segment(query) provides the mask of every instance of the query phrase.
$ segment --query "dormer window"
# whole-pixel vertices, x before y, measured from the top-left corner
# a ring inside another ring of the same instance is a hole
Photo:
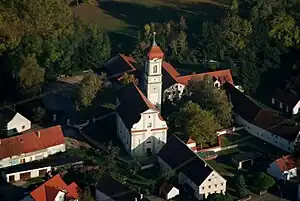
[[[153,68],[153,73],[157,73],[158,72],[158,68],[157,65],[154,65]]]

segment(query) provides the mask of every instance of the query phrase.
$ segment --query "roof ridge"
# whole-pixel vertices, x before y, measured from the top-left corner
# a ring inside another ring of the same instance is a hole
[[[122,59],[124,61],[134,70],[136,70],[136,68],[124,57],[128,57],[126,55],[119,53],[119,55]]]
[[[148,99],[139,88],[134,82],[133,84],[134,86],[137,90],[139,94],[143,100],[145,104],[146,104],[149,109],[155,109],[157,110],[156,106],[148,100]]]
[[[226,72],[231,70],[229,69],[222,69],[224,70],[212,71],[201,73],[192,74],[186,75],[182,75],[181,77],[181,75],[176,78],[188,77],[192,76],[206,74],[215,73],[219,72],[217,73],[222,72]]]

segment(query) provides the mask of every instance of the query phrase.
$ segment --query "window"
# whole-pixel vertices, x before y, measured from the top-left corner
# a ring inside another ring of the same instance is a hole
[[[139,146],[141,144],[141,140],[139,138],[138,142]]]
[[[25,163],[25,159],[20,159],[20,163],[22,164]]]
[[[40,155],[36,155],[35,158],[37,160],[39,160],[43,158],[43,154],[38,154]]]
[[[211,188],[211,185],[209,185],[208,188]]]
[[[211,181],[211,179],[208,179],[208,181]]]
[[[217,187],[217,184],[215,184],[215,187]]]
[[[148,118],[151,118],[151,116],[148,116]]]
[[[206,189],[204,188],[206,187],[202,187],[202,190]]]
[[[25,129],[25,125],[23,125],[22,127],[23,131]]]
[[[154,65],[153,68],[153,73],[157,73],[158,70],[157,65]]]
[[[147,123],[147,128],[148,128],[152,127],[152,123],[150,122]]]

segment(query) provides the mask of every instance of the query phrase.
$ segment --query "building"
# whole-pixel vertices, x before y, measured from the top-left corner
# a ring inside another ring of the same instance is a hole
[[[178,194],[179,196],[179,189],[178,189],[174,186],[173,185],[168,183],[164,183],[160,188],[159,190],[160,194],[164,199],[164,200],[168,200],[173,198],[177,196]]]
[[[3,139],[0,139],[0,168],[8,167],[33,161],[42,159],[59,152],[63,152],[66,150],[64,136],[62,130],[60,126],[55,126],[36,131],[33,131],[19,135]]]
[[[158,160],[163,174],[167,175],[171,172],[175,171],[178,176],[178,183],[187,185],[191,188],[194,193],[194,195],[198,200],[202,200],[208,197],[208,195],[216,193],[220,193],[225,194],[226,190],[226,180],[217,172],[203,160],[191,150],[188,146],[177,137],[174,134],[168,141],[166,145],[162,148],[158,154]]]
[[[11,183],[18,181],[28,180],[29,179],[37,177],[42,177],[53,170],[60,167],[69,166],[67,167],[82,166],[83,162],[81,158],[68,156],[68,157],[58,155],[60,156],[51,156],[47,158],[23,164],[21,164],[4,168],[1,169],[1,174],[3,179],[8,182]]]
[[[57,175],[53,177],[44,183],[34,190],[27,196],[23,199],[20,201],[78,201],[79,195],[79,189],[76,183],[74,182],[69,185],[66,184],[62,179],[58,173]]]
[[[271,102],[272,100],[272,104],[278,109],[284,112],[294,115],[298,114],[300,106],[300,100],[295,96],[287,92],[280,89],[276,89],[276,91],[273,96]]]
[[[298,140],[300,128],[296,123],[291,120],[287,119],[275,112],[270,110],[261,108],[256,102],[245,94],[241,92],[230,83],[226,83],[225,87],[229,95],[229,98],[233,106],[234,115],[235,121],[238,125],[243,126],[246,131],[255,136],[283,150],[291,153],[294,149],[295,144]]]
[[[267,173],[279,180],[283,180],[287,181],[295,177],[297,177],[297,168],[295,158],[291,155],[286,155],[272,162],[269,166],[267,170]]]
[[[148,201],[143,195],[129,188],[128,187],[109,176],[108,175],[104,175],[98,182],[96,186],[92,186],[91,188],[91,192],[96,201],[108,201],[106,200],[113,201]]]
[[[30,121],[20,114],[13,110],[7,107],[6,107],[0,110],[0,120],[1,134],[4,136],[11,136],[15,134],[23,132],[27,130],[31,129],[31,121]]]

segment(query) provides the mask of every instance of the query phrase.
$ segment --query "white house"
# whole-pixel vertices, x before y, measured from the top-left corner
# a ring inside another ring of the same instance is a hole
[[[133,156],[142,156],[154,154],[157,154],[158,152],[166,142],[167,138],[167,125],[160,114],[162,94],[162,67],[163,53],[159,47],[154,43],[148,54],[148,59],[145,63],[145,66],[143,92],[136,84],[132,83],[123,88],[118,94],[116,112],[117,110],[117,132],[119,137],[128,153]]]
[[[198,200],[202,200],[207,197],[211,194],[220,193],[225,194],[226,190],[226,180],[217,172],[203,160],[191,150],[188,146],[177,137],[174,134],[168,141],[166,145],[162,148],[158,154],[158,161],[160,165],[162,173],[167,175],[173,172],[178,175],[178,184],[187,184],[194,191],[194,195]]]
[[[279,158],[271,163],[268,168],[267,171],[267,173],[279,180],[283,180],[287,181],[291,179],[292,178],[297,177],[297,171],[296,162],[293,156],[289,155],[287,155],[280,158]]]
[[[11,137],[3,139],[0,139],[0,168],[7,167],[42,159],[59,152],[63,152],[66,150],[64,136],[62,130],[60,126],[54,126],[42,130],[34,131]]]
[[[243,93],[236,89],[231,83],[226,83],[225,87],[229,94],[229,98],[232,103],[235,119],[235,121],[238,125],[243,126],[246,131],[255,136],[283,150],[291,153],[294,149],[294,145],[297,140],[299,135],[300,127],[292,121],[281,116],[275,112],[265,109],[263,109],[251,99]]]
[[[271,100],[273,105],[279,109],[283,111],[291,114],[294,115],[298,114],[300,106],[300,100],[295,96],[287,92],[280,89],[276,89],[276,91]]]
[[[177,196],[178,194],[179,196],[179,189],[178,189],[171,184],[167,183],[165,183],[160,187],[159,192],[160,190],[160,195],[166,200],[172,199],[173,198]]]
[[[15,111],[11,109],[6,107],[0,111],[0,121],[1,133],[6,136],[10,136],[16,134],[16,133],[20,133],[25,131],[31,129],[31,122],[23,116]]]
[[[66,184],[62,179],[58,173],[57,175],[53,177],[44,183],[34,190],[27,196],[20,201],[78,201],[79,195],[79,189],[76,183],[74,182],[69,185]]]

